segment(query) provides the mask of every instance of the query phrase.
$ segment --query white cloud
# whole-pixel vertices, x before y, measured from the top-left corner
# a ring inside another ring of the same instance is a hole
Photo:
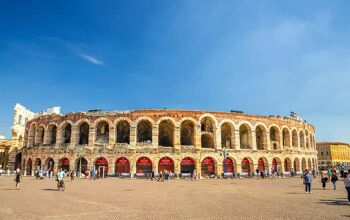
[[[94,57],[93,57],[90,55],[88,55],[84,53],[79,53],[78,55],[82,58],[91,63],[97,65],[104,65],[104,63],[103,62],[99,60]]]

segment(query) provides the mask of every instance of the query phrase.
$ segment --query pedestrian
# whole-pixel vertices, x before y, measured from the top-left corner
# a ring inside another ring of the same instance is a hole
[[[256,172],[256,177],[258,180],[259,174],[259,169],[257,167]]]
[[[292,168],[290,174],[291,174],[291,178],[294,178],[294,170]]]
[[[336,171],[334,171],[332,172],[331,181],[333,185],[333,189],[336,190],[336,182],[338,181],[338,177],[336,173]]]
[[[196,169],[194,169],[192,175],[192,180],[197,180],[197,173]]]
[[[348,195],[347,196],[349,204],[350,202],[350,170],[348,170],[348,173],[344,173],[344,185],[346,189]]]
[[[264,172],[262,170],[260,173],[261,178],[264,179]]]
[[[330,179],[332,174],[332,167],[330,167],[327,171],[327,175],[328,179]]]
[[[151,173],[151,181],[153,181],[155,177],[155,174],[153,170]]]
[[[311,192],[311,185],[312,177],[308,170],[309,169],[306,169],[303,175],[303,177],[305,188],[305,193],[310,194]]]
[[[16,184],[16,189],[18,190],[20,189],[20,185],[22,178],[22,176],[19,168],[18,167],[15,174],[15,178],[14,180]]]
[[[71,169],[70,174],[71,181],[74,181],[74,170],[72,170]]]
[[[316,172],[314,168],[312,171],[312,174],[315,179],[316,177]]]
[[[321,180],[322,186],[325,191],[326,187],[326,183],[330,180],[329,179],[327,176],[328,175],[325,175],[322,171],[321,176]]]

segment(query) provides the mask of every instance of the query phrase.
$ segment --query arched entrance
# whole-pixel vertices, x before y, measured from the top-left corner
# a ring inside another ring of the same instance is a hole
[[[152,173],[152,162],[149,158],[145,157],[142,157],[138,159],[136,163],[136,172],[139,173],[143,173],[147,174],[148,173]]]
[[[259,158],[258,163],[258,170],[261,172],[265,172],[266,170],[266,164],[264,159],[263,158]]]
[[[216,165],[214,160],[210,157],[206,157],[206,159],[205,157],[201,163],[201,170],[202,174],[206,175],[210,177],[210,176],[215,175],[215,169]]]
[[[272,163],[272,171],[274,172],[278,172],[280,173],[282,171],[281,162],[279,158],[273,158]]]
[[[108,171],[108,164],[107,160],[103,157],[98,158],[95,162],[95,168],[98,172],[99,177],[105,178],[104,177],[107,175]]]
[[[21,169],[22,155],[22,153],[18,153],[16,154],[15,163],[15,171],[18,167],[18,169]]]
[[[78,171],[81,175],[82,173],[85,174],[88,169],[88,164],[87,160],[83,157],[81,157],[77,159],[76,164],[76,171]]]
[[[39,158],[38,157],[35,161],[35,168],[36,170],[40,170],[41,168],[41,159]]]
[[[54,171],[54,161],[51,157],[46,160],[46,165],[48,170]]]
[[[284,171],[286,172],[290,172],[291,170],[291,160],[288,158],[287,157],[284,161]]]
[[[195,164],[191,157],[186,157],[183,159],[182,160],[180,164],[180,167],[181,173],[188,173],[192,174],[195,169]]]
[[[115,168],[115,172],[116,176],[122,173],[130,173],[130,164],[128,159],[124,157],[123,157],[116,159]]]
[[[242,161],[241,165],[242,169],[242,172],[245,173],[250,173],[251,171],[251,164],[249,159],[248,158],[244,158]]]
[[[161,173],[159,172],[164,172],[166,170],[171,172],[174,173],[174,163],[172,159],[168,157],[164,157],[160,159],[158,165],[158,172]]]
[[[30,157],[27,162],[26,173],[26,175],[32,175],[32,160]]]
[[[302,171],[305,171],[307,168],[306,159],[304,158],[302,158]]]
[[[234,163],[232,159],[230,158],[226,158],[224,162],[223,160],[223,171],[225,174],[225,167],[226,169],[226,173],[234,173]]]
[[[58,169],[62,169],[64,171],[69,171],[70,167],[70,162],[68,158],[65,157],[59,160]]]
[[[300,162],[298,158],[295,158],[294,163],[294,170],[295,172],[299,172],[300,170]]]

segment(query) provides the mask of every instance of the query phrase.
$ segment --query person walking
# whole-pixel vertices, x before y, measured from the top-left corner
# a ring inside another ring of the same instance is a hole
[[[16,189],[19,190],[20,189],[20,185],[22,178],[22,176],[19,168],[17,168],[15,176],[15,180],[14,178],[16,185]]]
[[[321,180],[322,186],[325,191],[326,187],[326,183],[330,180],[329,179],[327,176],[328,175],[325,175],[322,171],[321,176]]]
[[[333,189],[336,190],[336,182],[338,181],[338,177],[336,173],[336,171],[334,171],[332,172],[331,181],[333,185]]]
[[[57,174],[57,190],[59,191],[61,188],[63,192],[65,190],[65,186],[64,182],[65,172],[61,169],[63,168],[60,168]]]
[[[74,170],[71,170],[70,173],[70,177],[71,181],[74,181]]]
[[[308,170],[307,168],[304,173],[303,178],[305,186],[305,193],[310,194],[311,192],[311,186],[312,176]]]
[[[350,203],[350,171],[349,169],[348,173],[344,173],[344,185],[346,189],[347,193],[348,202]]]

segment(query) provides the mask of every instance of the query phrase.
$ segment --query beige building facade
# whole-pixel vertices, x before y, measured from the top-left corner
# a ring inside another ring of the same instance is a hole
[[[318,157],[319,165],[321,169],[326,169],[332,166],[340,170],[342,170],[340,169],[346,170],[350,168],[350,145],[346,143],[334,142],[320,142],[316,144],[316,148],[318,152]]]
[[[101,111],[70,113],[63,115],[57,114],[38,116],[28,122],[25,128],[22,168],[26,175],[32,175],[35,169],[50,169],[55,172],[59,168],[70,170],[75,169],[83,172],[94,167],[104,175],[114,176],[119,175],[144,176],[152,171],[156,173],[167,170],[182,176],[190,174],[195,170],[202,176],[218,176],[225,172],[246,175],[254,173],[256,169],[260,171],[275,171],[287,173],[293,170],[299,172],[305,169],[316,169],[318,161],[315,141],[315,131],[314,126],[294,116],[261,116],[232,112],[188,111],[184,110],[139,110],[119,112],[107,112]]]

